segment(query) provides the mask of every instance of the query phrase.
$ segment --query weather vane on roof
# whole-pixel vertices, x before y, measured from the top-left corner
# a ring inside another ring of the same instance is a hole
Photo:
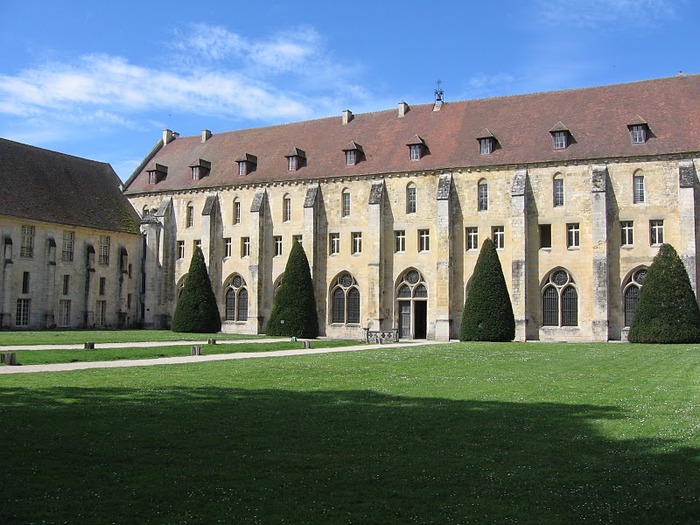
[[[442,82],[439,78],[436,82],[436,86],[437,86],[434,92],[435,96],[435,99],[436,103],[440,104],[444,102],[444,91],[441,87]]]

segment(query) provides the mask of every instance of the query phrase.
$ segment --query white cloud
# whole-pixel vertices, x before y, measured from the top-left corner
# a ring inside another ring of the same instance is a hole
[[[567,24],[579,26],[592,27],[618,22],[645,26],[663,19],[675,18],[676,14],[673,1],[669,0],[538,0],[538,18],[549,24],[556,25]]]

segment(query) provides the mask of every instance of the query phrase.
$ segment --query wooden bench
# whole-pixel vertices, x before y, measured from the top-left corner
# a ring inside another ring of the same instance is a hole
[[[399,342],[399,329],[373,330],[368,329],[370,328],[364,328],[366,335],[366,339],[367,343],[376,343],[381,344],[387,342]]]

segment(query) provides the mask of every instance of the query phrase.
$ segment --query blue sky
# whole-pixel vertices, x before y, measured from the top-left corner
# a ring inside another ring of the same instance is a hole
[[[121,0],[116,2],[80,1],[0,0],[0,137],[110,163],[124,181],[168,127],[182,135],[199,135],[202,129],[218,132],[342,114],[344,108],[357,113],[393,108],[402,99],[410,104],[429,103],[439,78],[447,101],[601,85],[700,72],[697,63],[700,50],[695,28],[700,20],[700,3],[695,0],[613,0],[397,1],[275,1],[203,0],[199,1]]]

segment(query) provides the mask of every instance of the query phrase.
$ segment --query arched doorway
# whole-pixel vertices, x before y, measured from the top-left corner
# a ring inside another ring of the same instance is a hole
[[[416,269],[409,269],[403,273],[396,288],[396,296],[398,319],[399,336],[403,339],[425,339],[427,336],[427,312],[428,292],[422,275]]]

